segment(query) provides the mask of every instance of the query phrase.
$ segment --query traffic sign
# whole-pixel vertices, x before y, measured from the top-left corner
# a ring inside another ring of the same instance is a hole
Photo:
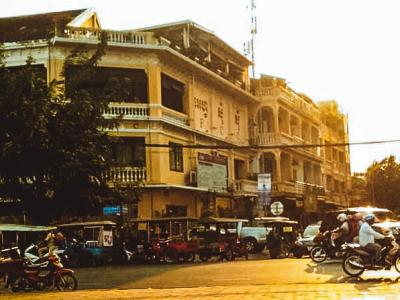
[[[271,174],[269,173],[266,173],[262,174],[258,174],[258,184],[257,186],[259,191],[267,191],[267,192],[271,191]]]
[[[283,205],[280,201],[275,201],[277,202],[273,202],[270,207],[271,213],[276,216],[277,216],[282,214],[284,210],[284,206]]]

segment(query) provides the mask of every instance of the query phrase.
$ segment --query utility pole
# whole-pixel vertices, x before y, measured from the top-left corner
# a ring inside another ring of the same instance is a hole
[[[250,56],[252,64],[252,77],[255,78],[255,40],[257,32],[257,26],[256,7],[255,0],[251,0],[250,6],[251,16],[251,27],[250,31],[251,37],[250,41],[246,43],[244,43],[244,52],[246,56]],[[248,5],[247,8],[249,8]]]
[[[252,75],[254,79],[255,77],[255,49],[254,45],[255,39],[257,32],[257,26],[256,7],[255,0],[251,0],[251,7],[250,5],[251,13],[251,46],[250,50],[252,65]]]

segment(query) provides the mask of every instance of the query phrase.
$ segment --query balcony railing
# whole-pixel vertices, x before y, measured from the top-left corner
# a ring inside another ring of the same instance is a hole
[[[185,113],[178,112],[161,105],[156,104],[138,103],[116,102],[111,102],[108,106],[108,108],[104,111],[103,116],[106,118],[121,118],[124,120],[144,120],[149,119],[152,110],[161,110],[161,117],[164,121],[178,125],[188,125],[188,117]],[[156,117],[157,113],[153,116]]]
[[[258,193],[257,182],[258,181],[256,181],[245,179],[234,180],[233,185],[234,191],[238,193]]]
[[[105,118],[117,118],[121,117],[123,119],[131,120],[144,119],[148,118],[150,110],[149,104],[137,103],[118,103],[114,102],[109,104],[107,109],[103,114]]]
[[[280,135],[279,133],[271,132],[267,132],[265,133],[257,133],[252,140],[252,144],[257,145],[271,145],[278,144],[280,141]]]
[[[256,91],[256,96],[266,97],[270,97],[274,96],[278,97],[285,102],[291,107],[296,109],[302,113],[315,120],[317,120],[318,114],[319,114],[319,110],[311,104],[306,102],[302,97],[294,92],[287,89],[283,87],[262,87]]]
[[[157,40],[152,32],[123,31],[100,30],[89,28],[74,28],[72,29],[67,29],[62,33],[57,33],[57,36],[69,38],[75,40],[82,40],[89,41],[87,40],[100,41],[101,39],[101,35],[106,34],[108,42],[115,43],[133,44],[138,45],[153,44],[157,44]]]
[[[325,193],[323,186],[308,183],[300,182],[276,182],[272,184],[272,192],[279,193],[288,193],[300,195],[303,195],[307,193],[319,195],[324,195]]]
[[[146,167],[115,167],[113,168],[112,168],[103,175],[108,182],[120,184],[123,183],[127,184],[128,183],[133,183],[146,181],[147,176],[146,171]]]
[[[163,106],[162,109],[162,118],[167,121],[173,123],[180,125],[188,125],[188,117],[186,114],[182,113],[176,111]]]

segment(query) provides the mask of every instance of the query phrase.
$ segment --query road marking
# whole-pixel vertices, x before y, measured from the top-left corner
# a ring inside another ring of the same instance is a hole
[[[250,281],[250,278],[246,278],[248,277],[244,278],[227,278],[213,279],[213,281]]]

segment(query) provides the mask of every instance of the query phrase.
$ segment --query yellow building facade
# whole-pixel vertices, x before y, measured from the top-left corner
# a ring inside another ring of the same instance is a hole
[[[250,79],[248,71],[251,62],[224,42],[212,32],[191,21],[186,21],[139,29],[121,31],[103,30],[95,12],[90,9],[4,19],[0,23],[8,25],[2,30],[36,26],[39,19],[42,30],[30,31],[2,36],[9,66],[24,65],[27,56],[33,56],[36,64],[46,68],[48,81],[60,78],[65,59],[76,47],[85,46],[91,53],[100,41],[101,33],[107,34],[107,49],[98,66],[121,93],[115,95],[104,114],[105,118],[119,118],[119,127],[108,132],[115,140],[113,155],[116,165],[105,175],[111,186],[127,190],[135,188],[140,181],[140,201],[129,209],[131,218],[147,218],[180,216],[197,217],[209,215],[249,218],[266,212],[256,211],[259,195],[257,188],[257,174],[272,173],[272,200],[281,200],[285,206],[284,215],[302,218],[307,214],[316,213],[328,197],[336,206],[345,206],[347,199],[324,193],[331,177],[336,188],[335,179],[345,194],[349,187],[347,182],[348,170],[334,171],[339,165],[325,161],[330,158],[320,147],[260,149],[265,146],[315,144],[338,141],[339,137],[326,122],[325,110],[308,98],[291,90],[283,79],[264,75],[259,79]],[[340,161],[349,162],[348,151],[337,148],[334,155]],[[79,72],[79,68],[71,66],[64,76],[73,76]],[[344,125],[348,120],[341,118]]]

